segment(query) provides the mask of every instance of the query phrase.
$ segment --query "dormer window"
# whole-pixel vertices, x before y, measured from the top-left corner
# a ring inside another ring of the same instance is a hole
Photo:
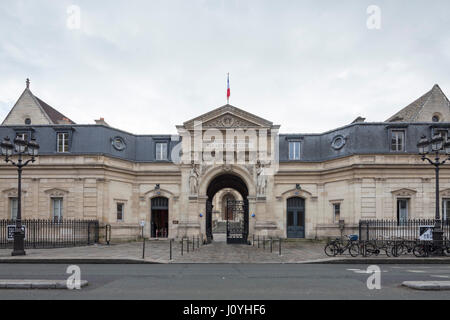
[[[167,160],[167,142],[159,142],[157,143],[156,144],[156,160]]]
[[[31,119],[30,118],[26,118],[24,122],[26,126],[27,125],[31,125]]]
[[[300,141],[290,141],[289,144],[289,160],[300,160]]]
[[[60,153],[68,152],[69,150],[69,133],[67,132],[58,132],[57,135],[57,152]]]
[[[397,152],[401,152],[405,150],[405,131],[403,130],[392,130],[391,135],[391,151]]]

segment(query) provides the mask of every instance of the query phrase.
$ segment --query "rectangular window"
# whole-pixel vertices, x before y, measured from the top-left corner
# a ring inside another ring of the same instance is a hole
[[[117,221],[123,221],[124,213],[124,204],[122,203],[117,203]]]
[[[20,132],[22,133],[18,133],[17,132],[16,137],[19,137],[26,141],[28,141],[28,133],[24,133]]]
[[[167,143],[156,143],[156,160],[167,160]]]
[[[61,153],[70,151],[69,150],[69,134],[67,133],[57,133],[57,152]]]
[[[292,141],[290,142],[289,143],[289,160],[299,160],[300,158],[300,142],[298,141]]]
[[[404,151],[405,143],[405,132],[402,130],[393,130],[391,134],[391,151],[398,152]]]
[[[445,198],[443,199],[442,210],[442,219],[445,221],[450,219],[450,200],[449,198]]]
[[[52,214],[54,221],[58,221],[62,220],[63,216],[63,199],[61,198],[53,198],[51,199],[52,203]]]
[[[409,199],[397,199],[397,220],[399,225],[403,225],[407,221],[409,214]]]
[[[18,206],[18,198],[10,198],[10,215],[12,220],[15,220],[17,218]]]
[[[334,203],[333,206],[333,210],[334,220],[337,224],[339,222],[340,218],[340,203]]]

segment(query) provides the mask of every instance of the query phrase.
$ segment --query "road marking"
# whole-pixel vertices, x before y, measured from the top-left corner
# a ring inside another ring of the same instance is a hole
[[[407,272],[416,273],[424,273],[427,271],[421,270],[406,270]]]
[[[444,278],[450,278],[449,276],[443,275],[430,275],[431,277]]]

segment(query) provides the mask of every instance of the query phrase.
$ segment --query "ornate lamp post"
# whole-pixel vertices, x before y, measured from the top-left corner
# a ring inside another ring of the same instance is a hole
[[[435,224],[433,235],[433,239],[434,245],[438,248],[437,252],[440,253],[442,252],[443,238],[443,234],[442,225],[440,217],[439,194],[439,170],[440,166],[450,159],[450,140],[444,141],[443,137],[437,132],[430,141],[425,137],[427,136],[422,136],[417,145],[418,149],[423,161],[427,161],[435,167],[436,187],[435,195],[436,199]],[[441,160],[440,152],[445,151],[446,158],[443,160]],[[431,152],[435,154],[434,160],[426,156]],[[429,150],[431,145],[431,151]]]
[[[21,182],[22,168],[32,162],[34,162],[36,157],[38,156],[39,146],[36,142],[34,136],[29,143],[19,136],[14,139],[14,146],[8,137],[5,138],[0,145],[1,154],[5,156],[5,162],[11,162],[11,164],[17,167],[18,173],[18,199],[16,223],[14,235],[14,248],[12,254],[13,256],[24,255],[26,254],[24,248],[24,242],[25,234],[22,228],[21,205]],[[24,162],[22,156],[27,154],[32,157]],[[18,155],[17,163],[9,158],[14,155]]]

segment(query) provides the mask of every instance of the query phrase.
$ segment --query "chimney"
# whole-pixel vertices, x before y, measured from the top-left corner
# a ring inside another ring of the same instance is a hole
[[[96,124],[98,125],[102,125],[109,126],[109,124],[105,122],[105,120],[102,116],[100,119],[96,120],[95,121]]]
[[[361,123],[365,121],[367,119],[365,118],[364,118],[360,116],[356,118],[351,124],[357,123]]]

